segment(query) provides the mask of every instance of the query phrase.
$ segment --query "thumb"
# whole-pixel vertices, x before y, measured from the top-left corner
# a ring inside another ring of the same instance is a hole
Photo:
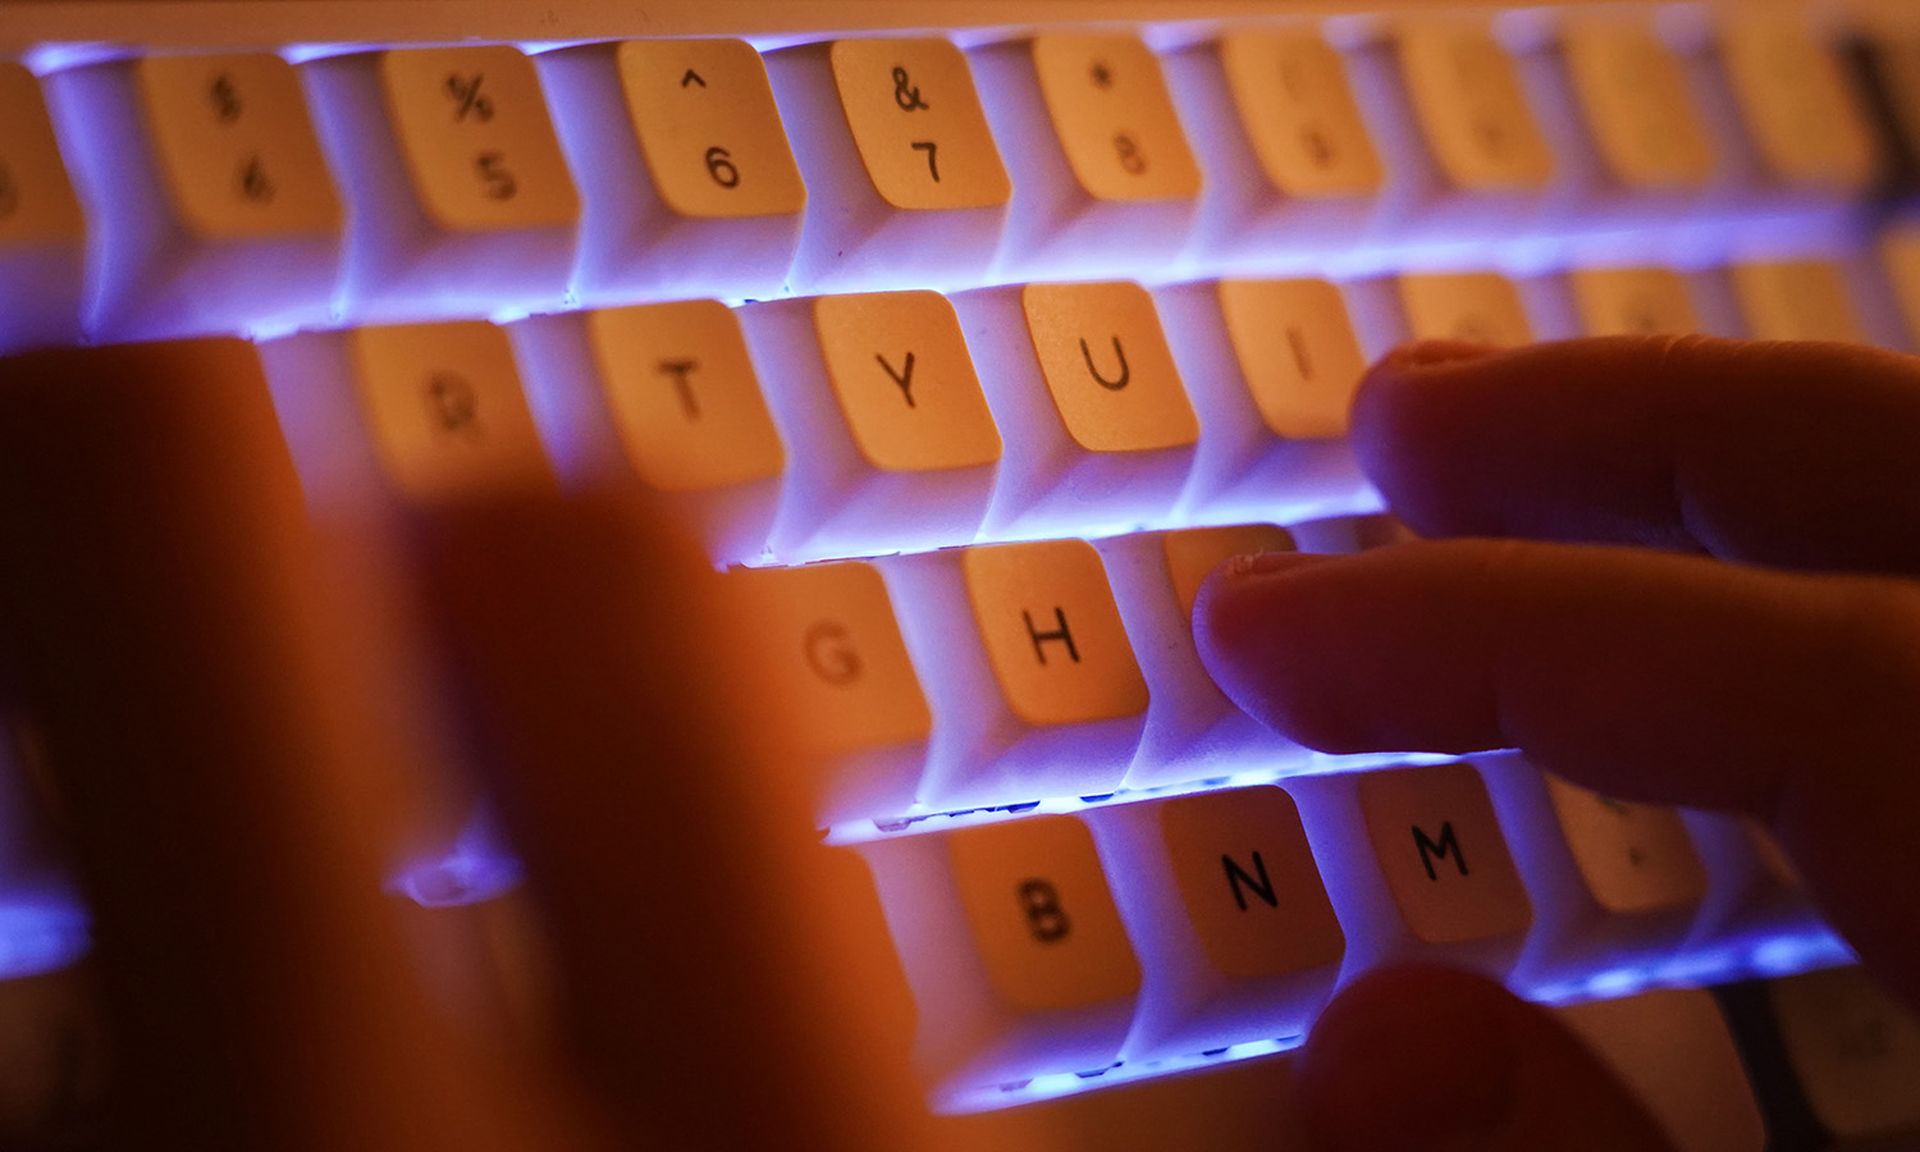
[[[1399,1152],[1416,1147],[1431,1152],[1670,1152],[1672,1146],[1642,1104],[1580,1040],[1546,1010],[1522,1001],[1483,976],[1436,968],[1397,968],[1370,973],[1350,986],[1325,1011],[1308,1038],[1298,1085],[1298,1109],[1313,1152]]]

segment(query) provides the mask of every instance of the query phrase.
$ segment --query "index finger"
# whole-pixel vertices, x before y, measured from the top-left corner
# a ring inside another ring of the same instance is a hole
[[[1389,357],[1368,374],[1355,401],[1353,433],[1361,460],[1398,515],[1424,536],[1476,535],[1657,546],[1793,568],[1920,574],[1920,440],[1920,359],[1844,344],[1749,343],[1691,336],[1585,339],[1498,352],[1454,345],[1416,346]]]

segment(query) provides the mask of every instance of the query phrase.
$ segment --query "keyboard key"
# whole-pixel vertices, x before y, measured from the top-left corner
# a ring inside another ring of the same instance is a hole
[[[1128,1060],[1149,1060],[1223,1048],[1233,1044],[1300,1036],[1330,994],[1346,945],[1293,800],[1280,787],[1262,786],[1096,809],[1088,817],[1147,971],[1141,1006],[1126,1052]]]
[[[1160,269],[1185,247],[1198,205],[1202,178],[1154,54],[1137,36],[1060,33],[996,45],[977,52],[972,59],[994,134],[1003,146],[1015,190],[997,272],[1010,278],[1068,272],[1082,276],[1120,275]],[[1128,236],[1127,244],[1113,243],[1116,232]]]
[[[52,79],[64,131],[101,248],[102,279],[92,301],[89,327],[102,339],[136,339],[312,324],[326,320],[338,285],[343,251],[343,212],[294,67],[274,54],[254,53],[216,56],[157,56],[70,70]]]
[[[1557,823],[1590,894],[1602,908],[1619,915],[1677,908],[1687,909],[1699,902],[1705,891],[1705,871],[1679,817],[1669,808],[1614,800],[1550,776],[1543,778]]]
[[[1532,914],[1483,784],[1471,767],[1460,766],[1370,774],[1359,780],[1358,798],[1376,860],[1412,933],[1425,942],[1443,944],[1525,931]],[[1462,845],[1472,843],[1473,865]]]
[[[1202,583],[1215,568],[1236,555],[1293,549],[1286,530],[1264,524],[1171,530],[1111,537],[1095,542],[1149,690],[1150,705],[1144,735],[1125,781],[1128,787],[1143,788],[1273,768],[1303,761],[1308,753],[1235,706],[1213,683],[1196,652],[1192,621],[1193,603]]]
[[[1798,875],[1772,835],[1752,819],[1687,810],[1681,815],[1708,874],[1707,896],[1684,948],[1687,953],[1712,955],[1735,964],[1772,938],[1792,939],[1802,943],[1814,942],[1827,934]]]
[[[800,249],[788,287],[797,292],[889,287],[946,287],[977,283],[990,266],[1013,190],[977,96],[965,55],[946,39],[842,40],[782,50],[766,60],[810,196]]]
[[[355,319],[415,319],[556,306],[563,300],[575,255],[581,204],[547,112],[538,75],[528,57],[506,45],[383,51],[316,60],[305,65],[323,137],[352,206],[345,307]]]
[[[509,344],[502,330],[483,322],[360,328],[348,336],[357,366],[356,388],[374,445],[388,477],[409,500],[427,503],[497,488],[543,487],[551,481],[547,463],[517,378]]]
[[[26,68],[0,59],[0,353],[41,344],[67,344],[79,340],[86,264],[86,224],[49,121],[39,84]]]
[[[1523,302],[1515,282],[1494,273],[1472,272],[1467,273],[1402,275],[1398,280],[1399,294],[1410,336],[1414,339],[1446,339],[1503,347],[1515,347],[1529,343],[1534,339]]]
[[[1288,783],[1330,883],[1330,893],[1349,942],[1348,972],[1356,973],[1388,962],[1431,962],[1471,968],[1504,978],[1520,955],[1535,914],[1484,783],[1471,763],[1302,777]]]
[[[699,300],[536,316],[513,325],[510,330],[542,431],[565,478],[585,483],[630,476],[680,509],[716,563],[757,561],[766,549],[787,465],[785,450],[766,403],[736,315],[717,301]]]
[[[1568,276],[1583,335],[1591,336],[1681,334],[1702,331],[1685,278],[1670,269],[1647,267],[1577,269]]]
[[[1515,215],[1547,193],[1556,176],[1556,159],[1531,109],[1512,58],[1485,25],[1463,22],[1412,23],[1401,28],[1393,43],[1397,76],[1420,134],[1420,152],[1393,156],[1391,161],[1424,165],[1432,185],[1422,197],[1443,207],[1435,219],[1510,231]]]
[[[766,378],[770,400],[787,441],[796,446],[771,544],[774,555],[787,562],[964,544],[974,540],[986,511],[1001,453],[1001,441],[952,305],[936,292],[920,291],[833,296],[749,305],[740,314],[749,345]]]
[[[536,60],[585,205],[580,256],[573,289],[586,302],[691,296],[762,297],[779,294],[796,251],[807,197],[760,55],[745,41],[727,39],[629,40],[542,53]]]
[[[1110,792],[1119,784],[1137,749],[1148,707],[1148,691],[1096,550],[1081,540],[1060,540],[933,552],[881,561],[908,646],[938,720],[922,802],[935,809],[1014,803],[1048,797]]]
[[[262,355],[293,455],[310,500],[325,508],[353,512],[379,505],[425,507],[482,493],[549,489],[555,482],[516,375],[510,343],[502,329],[480,321],[362,328],[294,336],[262,345]]]
[[[1169,338],[1204,432],[1182,500],[1183,513],[1217,520],[1256,518],[1289,522],[1378,507],[1378,498],[1360,471],[1346,437],[1349,404],[1367,364],[1339,288],[1323,280],[1225,280],[1168,287],[1155,293]]]
[[[929,1078],[950,1088],[985,1086],[1047,1073],[1103,1070],[1115,1059],[1130,1023],[1141,982],[1141,968],[1110,892],[1088,827],[1073,816],[1046,816],[974,827],[936,836],[916,836],[865,845],[919,1012],[918,1063]]]
[[[879,571],[865,563],[838,563],[786,569],[740,569],[730,573],[730,627],[746,686],[742,694],[759,705],[750,734],[770,741],[768,763],[780,763],[818,779],[816,817],[823,825],[863,817],[900,815],[911,807],[926,759],[931,717]]]
[[[1374,514],[1333,517],[1291,525],[1289,529],[1300,551],[1323,554],[1344,555],[1413,541],[1418,539],[1405,524],[1389,514]]]
[[[1025,538],[1138,526],[1167,516],[1173,509],[1192,465],[1200,430],[1149,293],[1136,283],[1106,282],[980,289],[954,298],[987,398],[1009,448],[982,533],[991,539]]]
[[[1697,990],[1659,990],[1621,999],[1593,1001],[1560,1010],[1560,1017],[1642,1102],[1678,1152],[1759,1152],[1768,1145],[1765,1125],[1738,1050],[1711,993]]]
[[[1731,270],[1733,287],[1750,337],[1763,340],[1821,340],[1861,342],[1867,338],[1856,312],[1845,274],[1838,264],[1818,259],[1736,264]]]
[[[1798,13],[1742,12],[1738,19],[1725,20],[1720,29],[1721,57],[1742,121],[1771,184],[1797,191],[1849,197],[1864,192],[1876,175],[1878,159],[1863,109],[1831,47],[1820,41]]]
[[[1651,194],[1702,191],[1714,179],[1718,155],[1691,95],[1683,63],[1649,23],[1612,19],[1595,19],[1571,23],[1562,37],[1562,54],[1584,124],[1610,185],[1632,193]]]
[[[1305,250],[1322,250],[1349,245],[1374,224],[1386,180],[1384,164],[1351,86],[1343,56],[1309,27],[1231,30],[1216,40],[1172,53],[1165,61],[1168,80],[1187,123],[1199,129],[1190,136],[1205,176],[1194,250],[1210,265],[1225,268],[1259,267]]]
[[[1535,927],[1513,978],[1516,986],[1552,995],[1554,988],[1597,972],[1653,966],[1667,959],[1689,934],[1707,895],[1707,873],[1679,814],[1671,809],[1613,800],[1538,771],[1518,753],[1476,758],[1536,908]]]
[[[1771,982],[1768,994],[1781,1039],[1804,1097],[1837,1146],[1846,1147],[1920,1134],[1920,1025],[1861,968],[1851,967],[1802,974]]]

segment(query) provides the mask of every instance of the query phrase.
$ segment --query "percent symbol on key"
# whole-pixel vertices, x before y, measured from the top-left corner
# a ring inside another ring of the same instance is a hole
[[[456,73],[448,76],[446,83],[447,96],[455,103],[455,121],[464,122],[471,118],[484,122],[491,121],[495,112],[491,98],[482,91],[484,74],[477,73],[467,76]]]

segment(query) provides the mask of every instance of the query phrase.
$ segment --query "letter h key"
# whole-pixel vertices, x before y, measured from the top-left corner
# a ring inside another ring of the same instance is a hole
[[[920,800],[934,807],[963,807],[1108,792],[1118,786],[1138,747],[1148,707],[1148,691],[1098,553],[1082,540],[1067,540],[947,550],[880,561],[915,665],[922,673],[937,722]]]

